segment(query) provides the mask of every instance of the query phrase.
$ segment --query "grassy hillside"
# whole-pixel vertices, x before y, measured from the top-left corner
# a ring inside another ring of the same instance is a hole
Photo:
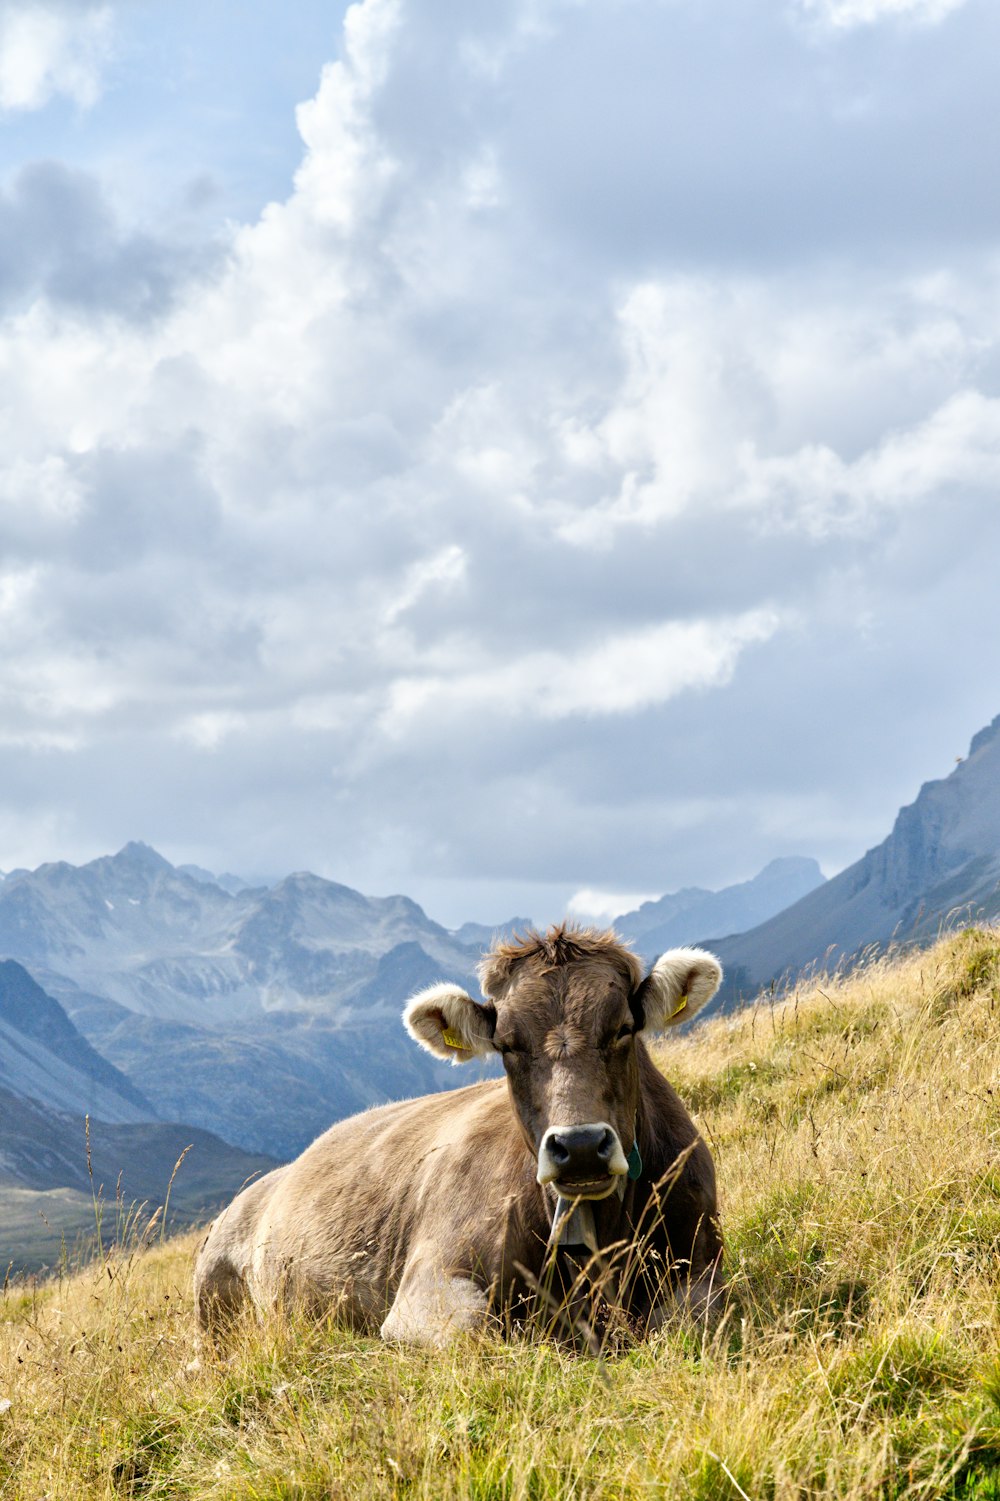
[[[597,1361],[539,1341],[505,1345],[490,1336],[441,1355],[405,1353],[336,1331],[280,1328],[246,1331],[231,1361],[192,1368],[191,1237],[141,1252],[124,1252],[43,1290],[9,1288],[0,1305],[0,1461],[0,1497],[55,1501],[122,1496],[317,1501],[321,1498],[638,1498],[961,1497],[997,1501],[1000,1489],[1000,939],[971,931],[910,959],[886,963],[710,1027],[662,1052],[669,1074],[692,1105],[717,1154],[732,1288],[728,1315],[711,1339],[679,1329]]]

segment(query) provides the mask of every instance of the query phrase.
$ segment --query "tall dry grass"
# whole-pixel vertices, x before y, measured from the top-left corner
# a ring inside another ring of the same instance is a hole
[[[913,957],[873,963],[849,979],[821,981],[777,1006],[764,1005],[663,1048],[662,1064],[694,1110],[717,1155],[731,1284],[727,1313],[712,1336],[679,1327],[597,1361],[543,1340],[466,1340],[443,1355],[399,1351],[346,1333],[294,1323],[244,1329],[230,1359],[192,1368],[194,1331],[189,1288],[194,1236],[146,1251],[124,1249],[44,1288],[8,1288],[0,1302],[0,1416],[0,1497],[29,1501],[120,1497],[237,1498],[569,1498],[958,1497],[1000,1501],[1000,947],[996,934],[969,931]]]

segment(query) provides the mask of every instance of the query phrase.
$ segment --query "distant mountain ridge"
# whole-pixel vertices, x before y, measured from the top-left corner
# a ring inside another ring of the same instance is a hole
[[[0,951],[42,972],[49,990],[66,980],[142,1014],[215,1026],[268,1009],[308,1009],[346,1013],[354,996],[376,972],[379,960],[397,945],[415,943],[450,972],[471,973],[474,955],[405,896],[373,898],[306,872],[292,874],[271,888],[248,887],[233,893],[214,881],[183,873],[145,844],[132,841],[117,853],[78,867],[62,861],[10,874],[0,888]]]
[[[809,964],[831,964],[850,959],[872,944],[930,941],[947,922],[1000,920],[1000,720],[999,716],[973,737],[968,755],[947,777],[924,784],[914,802],[901,809],[887,838],[844,871],[782,912],[753,929],[712,944],[727,970],[725,986],[714,1006],[731,1007],[770,983],[793,977]]]
[[[231,895],[235,895],[244,890],[268,886],[274,883],[248,880],[229,872],[218,875],[198,865],[188,863],[175,867],[179,873],[188,876],[202,884],[216,885]]]
[[[697,934],[730,934],[757,925],[824,883],[825,878],[815,859],[801,857],[781,857],[772,861],[751,880],[714,891],[694,887],[667,894],[615,919],[613,926],[643,957],[652,960],[669,947],[691,943]]]
[[[516,917],[505,922],[493,926],[470,921],[463,924],[452,933],[455,940],[463,945],[484,952],[498,939],[509,938],[516,933],[523,933],[533,928],[534,924],[530,918]]]

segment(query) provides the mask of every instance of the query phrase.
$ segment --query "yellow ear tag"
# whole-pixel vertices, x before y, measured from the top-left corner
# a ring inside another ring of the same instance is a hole
[[[681,997],[680,1001],[671,1014],[671,1019],[681,1013],[687,1006],[688,997],[686,995]]]
[[[467,1046],[463,1037],[450,1028],[445,1028],[442,1033],[442,1038],[445,1044],[450,1048],[457,1051],[469,1051]]]

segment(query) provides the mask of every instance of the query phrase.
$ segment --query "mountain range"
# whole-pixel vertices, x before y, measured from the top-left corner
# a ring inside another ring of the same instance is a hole
[[[243,887],[234,876],[219,881],[201,869],[178,870],[150,847],[134,841],[117,853],[78,867],[64,862],[9,873],[0,887],[0,951],[24,965],[101,1057],[118,1070],[145,1103],[147,1117],[186,1122],[214,1131],[246,1151],[291,1157],[334,1119],[385,1099],[458,1083],[452,1070],[412,1046],[398,1020],[402,1004],[414,989],[443,978],[471,985],[480,947],[461,942],[404,896],[373,898],[308,873],[296,873],[270,887]]]
[[[0,889],[0,951],[32,967],[53,994],[65,988],[97,994],[133,1012],[196,1025],[234,1023],[265,1011],[310,1011],[327,1019],[347,1020],[358,1003],[369,1009],[361,994],[383,958],[402,945],[415,943],[444,970],[469,973],[474,955],[405,896],[373,898],[308,873],[295,873],[272,887],[231,890],[213,880],[177,869],[147,845],[133,841],[119,852],[76,867],[63,861],[8,875]]]

